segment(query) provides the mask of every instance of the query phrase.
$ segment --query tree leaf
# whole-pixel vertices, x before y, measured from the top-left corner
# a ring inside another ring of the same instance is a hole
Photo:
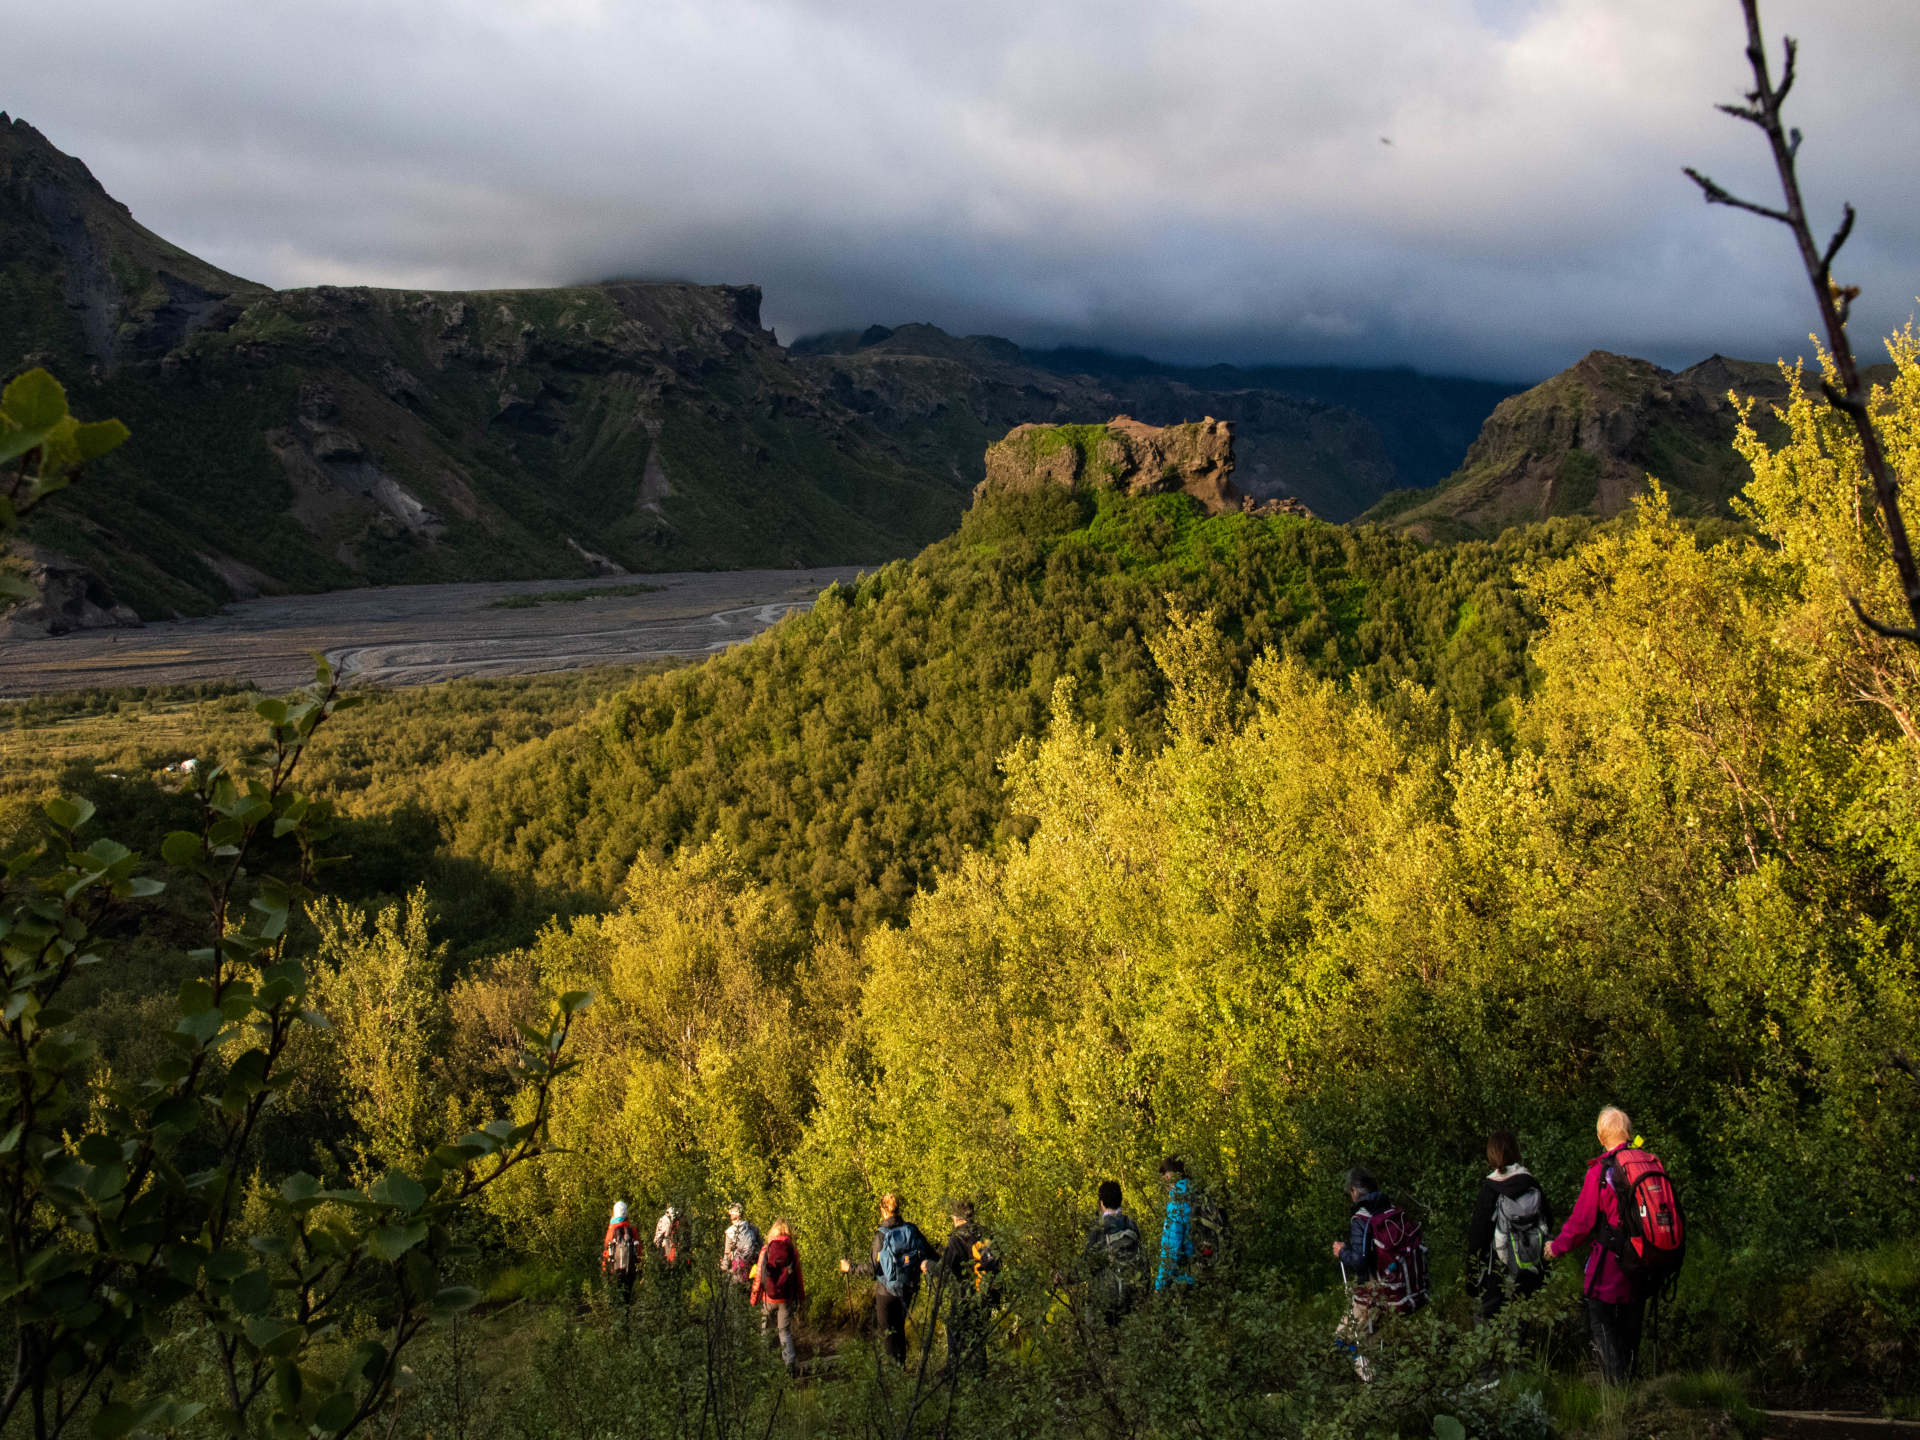
[[[427,1199],[426,1191],[415,1179],[403,1171],[396,1170],[386,1174],[371,1187],[368,1193],[375,1201],[398,1208],[405,1214],[411,1214],[419,1209]]]
[[[85,824],[95,814],[95,807],[92,802],[83,798],[74,799],[57,797],[44,804],[44,812],[55,825],[66,830],[76,830]]]
[[[189,867],[198,863],[203,857],[203,844],[201,836],[182,830],[176,830],[166,835],[161,844],[161,856],[166,863],[179,867]]]
[[[56,379],[43,368],[36,368],[19,375],[0,392],[0,409],[14,424],[26,429],[49,429],[68,416],[68,403],[64,389]]]
[[[380,1257],[391,1262],[400,1260],[406,1253],[426,1238],[429,1227],[424,1219],[407,1224],[384,1227],[376,1230],[371,1238],[372,1247]]]

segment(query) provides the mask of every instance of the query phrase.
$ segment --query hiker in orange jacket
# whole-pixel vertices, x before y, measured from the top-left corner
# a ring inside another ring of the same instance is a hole
[[[805,1296],[804,1276],[798,1251],[791,1237],[789,1221],[777,1218],[772,1224],[754,1270],[748,1302],[764,1306],[762,1326],[763,1334],[770,1326],[776,1326],[783,1360],[790,1374],[796,1367],[796,1350],[793,1327],[796,1313]]]
[[[619,1200],[615,1204],[603,1244],[602,1271],[609,1281],[620,1285],[623,1301],[630,1302],[633,1286],[640,1267],[640,1244],[637,1233],[627,1217],[627,1203]]]

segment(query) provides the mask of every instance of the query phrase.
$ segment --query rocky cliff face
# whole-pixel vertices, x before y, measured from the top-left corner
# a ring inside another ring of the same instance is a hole
[[[549,290],[450,294],[328,287],[276,293],[205,265],[140,227],[86,172],[22,121],[0,121],[0,374],[44,363],[67,383],[77,413],[125,419],[134,439],[32,523],[32,540],[111,580],[118,597],[149,617],[204,611],[233,596],[377,583],[552,577],[638,570],[875,561],[920,548],[955,524],[972,482],[923,460],[844,404],[761,328],[757,287],[615,284]]]
[[[1206,414],[1233,424],[1240,489],[1258,498],[1294,498],[1333,519],[1349,519],[1405,478],[1399,473],[1378,419],[1328,400],[1249,383],[1248,375],[1223,367],[1193,371],[1089,354],[1030,357],[1009,342],[992,336],[955,337],[926,324],[814,338],[794,346],[794,363],[816,374],[835,396],[932,465],[945,465],[970,485],[980,479],[981,453],[1018,423],[1093,424],[1122,413],[1154,425],[1172,425]],[[1474,426],[1507,390],[1491,385],[1471,387],[1480,404]],[[1415,391],[1426,382],[1407,374],[1387,377]],[[1450,449],[1439,474],[1454,463],[1461,449]]]
[[[1784,399],[1787,390],[1775,366],[1715,357],[1682,372],[1670,372],[1643,360],[1594,351],[1566,371],[1498,405],[1455,474],[1433,490],[1393,495],[1365,516],[1435,540],[1492,534],[1510,525],[1566,514],[1614,515],[1626,509],[1651,474],[1669,491],[1677,512],[1702,516],[1727,513],[1726,503],[1751,476],[1731,446],[1738,418],[1729,391],[1763,402],[1755,418],[1764,431],[1771,422],[1764,403]]]
[[[1239,508],[1241,497],[1231,482],[1234,466],[1232,426],[1213,418],[1163,427],[1149,426],[1122,414],[1103,425],[1020,425],[985,452],[986,474],[974,497],[997,492],[1019,493],[1054,484],[1067,489],[1112,488],[1132,497],[1181,490],[1201,501],[1211,515]]]
[[[44,634],[63,634],[74,630],[140,626],[143,622],[135,611],[120,602],[102,578],[58,553],[36,546],[21,544],[5,555],[5,567],[33,588],[37,598],[11,606],[0,617],[0,637],[19,638]]]

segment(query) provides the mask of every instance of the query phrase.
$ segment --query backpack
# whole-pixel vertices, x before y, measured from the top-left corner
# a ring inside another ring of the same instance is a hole
[[[1207,1196],[1203,1194],[1192,1198],[1189,1223],[1190,1268],[1196,1276],[1218,1272],[1225,1267],[1230,1247],[1230,1235],[1226,1219],[1220,1208]]]
[[[1401,1313],[1409,1313],[1423,1306],[1428,1298],[1427,1271],[1427,1250],[1421,1225],[1399,1208],[1391,1205],[1377,1214],[1367,1214],[1368,1249],[1372,1258],[1372,1277],[1367,1283],[1374,1293],[1374,1303]]]
[[[1545,1260],[1547,1239],[1544,1206],[1544,1193],[1538,1185],[1518,1197],[1496,1195],[1492,1252],[1494,1260],[1516,1279],[1524,1275],[1541,1273]]]
[[[739,1242],[729,1262],[731,1273],[737,1279],[750,1279],[755,1264],[764,1245],[758,1231],[750,1222],[742,1221],[738,1237]],[[730,1229],[729,1238],[734,1238]]]
[[[774,1291],[783,1289],[787,1286],[794,1267],[794,1252],[790,1242],[782,1260],[777,1261],[773,1256],[771,1243],[761,1250],[759,1259],[753,1268],[758,1271],[763,1295],[770,1297]]]
[[[1604,1180],[1612,1187],[1620,1213],[1620,1225],[1611,1228],[1606,1243],[1640,1293],[1659,1297],[1672,1293],[1685,1257],[1685,1221],[1678,1194],[1657,1155],[1636,1146],[1623,1146],[1610,1153],[1604,1163]]]
[[[919,1270],[913,1263],[924,1254],[925,1242],[915,1227],[905,1222],[881,1228],[877,1240],[877,1275],[884,1287],[909,1304],[917,1293],[921,1276]]]
[[[617,1229],[609,1247],[608,1262],[610,1273],[623,1276],[632,1273],[635,1267],[636,1251],[633,1231],[630,1225],[622,1225]]]
[[[997,1303],[999,1296],[997,1280],[1002,1264],[994,1250],[990,1238],[983,1232],[974,1239],[970,1247],[974,1296],[991,1305]]]
[[[1129,1217],[1121,1215],[1114,1218],[1121,1223],[1109,1224],[1103,1219],[1100,1229],[1105,1261],[1098,1282],[1109,1305],[1122,1308],[1145,1283],[1146,1269],[1140,1230]]]

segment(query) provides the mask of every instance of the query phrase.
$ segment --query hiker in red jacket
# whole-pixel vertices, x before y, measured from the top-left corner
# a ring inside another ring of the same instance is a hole
[[[1604,1152],[1590,1163],[1577,1201],[1562,1230],[1547,1246],[1548,1256],[1558,1258],[1592,1241],[1585,1267],[1584,1293],[1591,1335],[1606,1383],[1620,1384],[1631,1378],[1636,1365],[1647,1301],[1610,1247],[1600,1242],[1621,1224],[1618,1198],[1604,1177],[1607,1160],[1618,1150],[1632,1143],[1632,1122],[1623,1110],[1610,1106],[1600,1111],[1595,1132]]]
[[[794,1316],[805,1295],[804,1277],[798,1251],[791,1238],[788,1220],[777,1218],[769,1228],[768,1237],[755,1265],[748,1303],[763,1305],[763,1334],[771,1324],[776,1327],[783,1360],[790,1374],[795,1370],[796,1350],[793,1329]]]
[[[602,1270],[608,1280],[620,1286],[623,1300],[630,1303],[633,1286],[639,1269],[640,1250],[637,1233],[628,1218],[626,1201],[615,1202],[603,1245]]]

